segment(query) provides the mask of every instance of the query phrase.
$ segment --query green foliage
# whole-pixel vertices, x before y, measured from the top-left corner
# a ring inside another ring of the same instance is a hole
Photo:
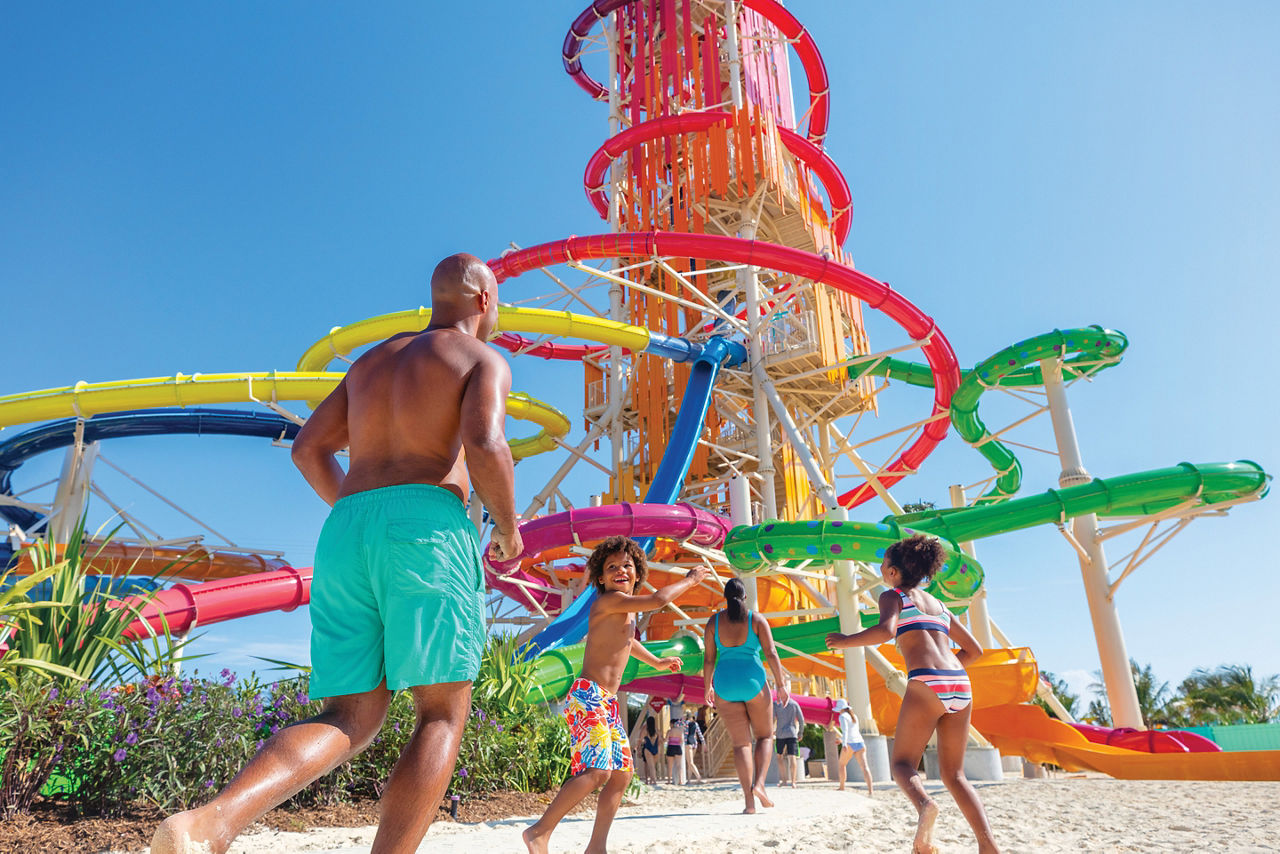
[[[1065,681],[1058,678],[1053,674],[1043,670],[1040,675],[1049,685],[1061,704],[1072,717],[1078,716],[1076,709],[1080,697],[1071,693],[1068,685]],[[1056,716],[1048,704],[1037,696],[1031,701],[1036,705],[1040,706],[1048,713]]]
[[[40,541],[24,550],[37,577],[51,581],[50,599],[14,611],[10,617],[13,632],[9,640],[15,659],[42,670],[65,684],[67,680],[85,680],[96,683],[109,679],[122,682],[165,672],[180,660],[184,642],[174,643],[166,629],[147,644],[128,646],[123,635],[152,594],[137,596],[132,604],[121,605],[101,587],[90,583],[89,566],[94,555],[89,555],[82,522],[76,526],[62,551],[58,544]]]
[[[1276,675],[1256,680],[1249,665],[1222,665],[1215,669],[1198,668],[1180,684],[1179,695],[1171,704],[1173,711],[1172,718],[1180,725],[1242,724],[1267,723],[1280,718],[1280,679]]]
[[[218,680],[155,675],[125,684],[92,686],[88,681],[59,685],[33,670],[22,670],[0,700],[0,808],[24,812],[49,779],[63,781],[55,794],[82,813],[111,815],[131,804],[144,804],[169,812],[196,806],[222,788],[253,757],[266,739],[286,726],[320,713],[321,704],[309,699],[305,674],[264,685],[255,676],[243,681],[225,669]],[[544,791],[562,783],[569,771],[569,735],[566,723],[543,706],[510,700],[526,693],[530,665],[512,663],[513,640],[498,637],[491,641],[474,688],[475,703],[468,718],[450,791],[461,796],[505,789]],[[358,798],[378,798],[417,724],[411,692],[400,692],[393,698],[384,728],[364,752],[298,793],[286,806],[327,805]]]
[[[916,502],[906,503],[901,506],[904,514],[918,513],[935,509],[936,505],[932,502],[921,499]]]
[[[1250,667],[1243,665],[1223,665],[1213,669],[1197,668],[1174,690],[1156,678],[1150,666],[1141,666],[1131,660],[1131,668],[1144,725],[1170,727],[1264,723],[1280,719],[1280,677],[1255,678]],[[1083,719],[1088,722],[1111,727],[1112,722],[1101,674],[1095,671],[1095,681],[1089,686],[1095,694]]]
[[[815,724],[805,724],[803,728],[799,742],[799,746],[808,746],[810,750],[809,759],[825,759],[825,753],[824,728]]]
[[[1170,702],[1172,698],[1168,683],[1159,681],[1150,665],[1142,666],[1130,658],[1130,666],[1143,726],[1149,728],[1154,725],[1167,725],[1171,715]],[[1090,685],[1090,690],[1094,692],[1096,699],[1091,700],[1086,718],[1089,722],[1111,727],[1111,712],[1101,671],[1094,671],[1094,680]]]
[[[58,570],[57,565],[41,569],[24,578],[19,578],[10,583],[16,571],[9,569],[0,574],[0,639],[7,638],[10,632],[23,626],[42,626],[39,612],[50,607],[47,603],[30,601],[27,594],[33,587],[53,577]],[[0,655],[0,683],[14,690],[18,683],[18,674],[21,668],[33,668],[52,675],[56,675],[71,679],[79,678],[76,672],[66,667],[37,659],[24,657],[18,649],[8,649]]]

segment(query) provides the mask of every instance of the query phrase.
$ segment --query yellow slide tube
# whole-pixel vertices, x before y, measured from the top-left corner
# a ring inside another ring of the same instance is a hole
[[[96,383],[79,382],[74,386],[29,392],[0,397],[0,428],[21,424],[75,416],[86,417],[96,414],[132,409],[248,402],[319,401],[337,386],[345,374],[332,372],[266,372],[260,373],[197,374]],[[513,456],[523,458],[555,448],[555,440],[567,435],[571,424],[567,417],[549,405],[521,393],[511,393],[508,398],[507,411],[510,416],[538,424],[543,430],[531,437],[511,440]]]
[[[548,335],[580,339],[640,352],[648,346],[650,338],[648,329],[602,318],[560,311],[508,306],[500,306],[496,331]],[[306,349],[296,368],[299,372],[323,371],[334,358],[346,356],[359,347],[405,332],[413,332],[423,330],[430,322],[431,308],[421,307],[417,309],[381,315],[332,329],[329,334]]]

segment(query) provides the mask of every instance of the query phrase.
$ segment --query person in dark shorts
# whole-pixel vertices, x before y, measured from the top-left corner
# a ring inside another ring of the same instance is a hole
[[[432,313],[426,330],[398,334],[362,353],[333,391],[317,407],[293,442],[292,459],[313,489],[332,509],[318,542],[311,592],[312,648],[311,694],[327,699],[320,714],[280,730],[210,803],[165,819],[152,838],[152,854],[224,850],[243,829],[314,780],[360,753],[379,734],[395,690],[411,690],[418,722],[384,789],[374,851],[414,851],[430,826],[454,768],[485,636],[480,546],[463,502],[473,488],[495,524],[490,547],[496,560],[512,559],[523,551],[515,516],[513,462],[504,431],[510,371],[503,356],[486,343],[498,320],[497,281],[485,262],[465,252],[442,260],[431,275]],[[346,447],[350,463],[344,472],[335,455]]]
[[[775,721],[775,750],[778,757],[779,785],[789,785],[795,789],[799,776],[799,737],[804,725],[802,710],[794,696],[788,696],[785,703],[780,699],[773,704]]]

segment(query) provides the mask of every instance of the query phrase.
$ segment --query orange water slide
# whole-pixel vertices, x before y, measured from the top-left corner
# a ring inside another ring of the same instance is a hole
[[[1037,706],[1023,703],[974,709],[973,725],[1003,753],[1023,756],[1034,762],[1055,764],[1069,771],[1096,771],[1120,779],[1170,779],[1236,781],[1280,780],[1280,750],[1178,753],[1147,753],[1092,742],[1071,726],[1052,718]]]
[[[256,573],[275,571],[287,565],[282,561],[265,557],[258,554],[213,550],[198,544],[184,547],[155,547],[114,542],[88,541],[83,545],[88,573],[99,575],[159,577],[166,580],[202,581],[235,578]],[[30,555],[22,552],[16,568],[19,574],[29,574],[32,570]],[[58,546],[58,554],[64,553],[64,547]]]

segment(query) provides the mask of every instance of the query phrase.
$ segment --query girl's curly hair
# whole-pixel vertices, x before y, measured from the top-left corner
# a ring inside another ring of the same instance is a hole
[[[885,550],[885,558],[889,564],[898,568],[901,574],[903,589],[912,589],[932,578],[945,563],[946,553],[938,539],[921,534],[917,534],[892,544]]]
[[[586,568],[588,582],[595,586],[598,593],[606,592],[603,576],[605,562],[612,555],[624,552],[631,557],[636,569],[636,581],[632,591],[633,593],[641,587],[647,576],[648,569],[644,550],[630,538],[618,535],[607,538],[595,548],[587,561]]]

